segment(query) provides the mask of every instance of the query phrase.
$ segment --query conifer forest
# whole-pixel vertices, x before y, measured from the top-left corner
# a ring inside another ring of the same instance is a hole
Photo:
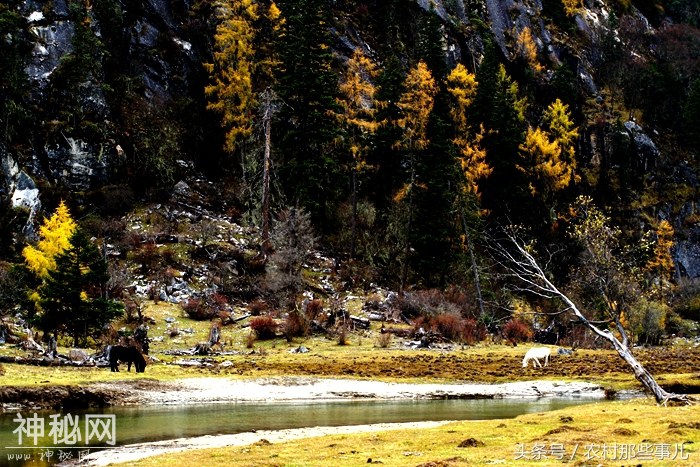
[[[492,336],[531,341],[537,333],[559,329],[573,347],[602,345],[550,294],[517,274],[518,253],[532,254],[548,279],[576,304],[584,317],[635,345],[658,345],[670,338],[695,338],[700,328],[700,2],[690,0],[4,0],[0,5],[0,312],[4,323],[20,319],[40,337],[55,335],[60,345],[99,346],[115,319],[138,325],[145,299],[179,302],[191,317],[228,321],[222,313],[236,305],[285,322],[287,333],[315,332],[308,301],[310,293],[332,309],[339,295],[383,289],[395,291],[399,314],[450,340],[473,342]]]

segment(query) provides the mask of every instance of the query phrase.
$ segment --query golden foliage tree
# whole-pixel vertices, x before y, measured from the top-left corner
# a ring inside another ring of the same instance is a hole
[[[520,150],[525,163],[517,167],[528,176],[530,189],[533,196],[539,195],[547,199],[551,194],[568,186],[571,180],[571,172],[568,166],[561,156],[561,149],[557,141],[550,140],[547,134],[538,127],[534,129],[530,126],[525,138],[525,142],[520,145]]]
[[[658,279],[659,285],[659,293],[662,302],[663,300],[663,287],[664,283],[670,280],[674,271],[674,264],[671,250],[674,245],[673,237],[675,232],[671,224],[666,220],[661,220],[656,229],[657,240],[654,246],[653,255],[646,266],[647,270],[655,274]]]
[[[462,64],[458,64],[450,73],[447,78],[448,90],[454,99],[451,114],[457,128],[457,133],[462,133],[468,126],[467,110],[472,103],[476,95],[477,87],[477,83],[475,75],[469,72]]]
[[[486,150],[480,145],[485,133],[484,125],[480,125],[480,132],[470,138],[469,122],[467,116],[467,109],[471,104],[476,94],[477,83],[474,74],[469,73],[463,65],[458,64],[448,76],[448,90],[454,98],[451,114],[455,127],[456,135],[453,142],[458,149],[458,162],[463,175],[462,188],[465,193],[473,194],[478,200],[479,192],[478,182],[491,174],[493,170],[486,161]]]
[[[398,126],[402,129],[402,135],[400,143],[401,147],[411,153],[427,148],[429,141],[427,137],[427,129],[430,115],[432,111],[435,96],[437,92],[437,85],[425,62],[420,61],[408,74],[404,83],[404,91],[397,105],[401,111],[402,115],[397,122]]]
[[[252,122],[256,101],[253,89],[254,47],[255,31],[253,24],[258,18],[258,5],[251,0],[222,0],[218,5],[218,10],[221,21],[217,28],[214,38],[214,63],[204,63],[205,68],[210,76],[210,84],[205,87],[205,93],[210,99],[207,108],[222,115],[222,127],[226,130],[225,141],[225,150],[232,152],[240,142],[252,133]]]
[[[569,166],[573,173],[576,169],[575,146],[575,141],[579,135],[579,131],[574,125],[569,110],[568,105],[562,103],[560,99],[557,99],[547,107],[543,115],[543,119],[547,126],[549,135],[552,139],[558,143],[562,151],[562,156]]]
[[[483,316],[484,310],[480,285],[479,272],[475,258],[471,232],[468,225],[464,207],[468,202],[479,201],[480,196],[478,183],[492,173],[493,169],[486,161],[486,151],[481,144],[486,131],[482,122],[479,133],[470,138],[470,123],[468,117],[468,110],[475,98],[478,85],[475,75],[469,72],[462,64],[458,64],[447,77],[447,88],[453,98],[451,113],[454,124],[456,135],[452,140],[458,150],[457,159],[462,177],[458,181],[460,188],[460,201],[462,205],[460,212],[460,220],[464,230],[463,241],[469,251],[475,283],[475,290],[479,307]]]
[[[378,75],[378,71],[373,61],[358,48],[354,52],[347,64],[347,69],[339,86],[340,96],[337,100],[341,110],[337,116],[346,131],[352,159],[350,169],[352,177],[352,218],[350,255],[354,258],[356,243],[357,199],[357,175],[367,168],[366,157],[368,149],[368,136],[376,132],[380,124],[374,119],[377,110],[375,101],[376,88],[372,82]]]
[[[255,24],[256,33],[255,42],[255,55],[254,84],[257,89],[264,89],[272,84],[275,80],[274,76],[281,62],[278,54],[275,48],[275,42],[280,40],[283,36],[284,32],[285,19],[274,1],[272,1],[266,11],[258,16],[258,20]]]
[[[348,132],[350,147],[354,169],[359,171],[363,169],[366,163],[365,156],[367,149],[366,135],[374,133],[379,125],[374,118],[377,109],[375,99],[376,89],[372,81],[378,74],[376,66],[372,60],[364,55],[360,49],[356,49],[352,56],[347,63],[347,69],[339,86],[340,96],[337,100],[341,110],[337,116]]]
[[[55,260],[57,256],[65,251],[70,245],[70,239],[76,229],[77,225],[73,219],[65,203],[61,201],[55,212],[49,218],[45,220],[39,231],[39,240],[36,246],[30,245],[24,248],[23,255],[29,269],[42,279],[46,278],[51,271],[55,270],[56,266]]]
[[[543,119],[547,126],[547,131],[538,128],[529,128],[525,138],[525,142],[520,145],[520,152],[523,163],[517,167],[528,176],[530,189],[533,196],[541,196],[547,203],[551,202],[553,194],[567,187],[573,182],[579,181],[575,171],[576,166],[574,141],[578,135],[578,131],[574,126],[569,114],[567,106],[558,99],[550,105],[543,114]]]
[[[579,13],[582,8],[582,0],[561,0],[565,11],[568,16],[574,16]]]
[[[397,105],[401,112],[401,116],[396,123],[402,131],[398,146],[406,151],[408,156],[409,180],[398,192],[393,199],[397,202],[407,201],[408,217],[406,224],[406,235],[401,276],[401,290],[403,290],[407,279],[408,269],[408,260],[410,249],[410,237],[413,219],[413,193],[416,187],[426,187],[417,183],[416,170],[416,155],[428,147],[429,141],[427,132],[430,115],[432,111],[435,97],[438,91],[436,82],[426,64],[422,60],[410,70],[404,82],[404,91]]]
[[[539,62],[537,56],[537,48],[532,36],[531,31],[529,27],[525,27],[518,35],[517,40],[517,46],[518,52],[528,65],[533,72],[533,73],[538,74],[543,70],[543,66]]]

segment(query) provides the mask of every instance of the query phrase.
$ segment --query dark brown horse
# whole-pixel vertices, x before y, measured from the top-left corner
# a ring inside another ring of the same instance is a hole
[[[140,373],[144,372],[147,363],[142,353],[135,347],[128,346],[115,345],[110,347],[109,354],[110,367],[112,372],[119,372],[118,363],[120,361],[128,365],[127,371],[129,371],[133,362],[136,372]]]

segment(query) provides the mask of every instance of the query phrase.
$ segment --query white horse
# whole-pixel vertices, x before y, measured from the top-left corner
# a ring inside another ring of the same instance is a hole
[[[540,358],[544,358],[544,366],[547,366],[549,358],[551,351],[551,349],[547,347],[536,347],[528,350],[523,359],[523,363],[522,364],[523,368],[528,367],[530,360],[534,360],[533,367],[537,366],[542,367],[542,366],[539,360]]]

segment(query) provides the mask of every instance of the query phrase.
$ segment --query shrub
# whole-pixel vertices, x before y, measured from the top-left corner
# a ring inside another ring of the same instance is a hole
[[[251,349],[254,347],[254,343],[256,339],[256,335],[255,332],[250,332],[246,337],[246,348]]]
[[[473,315],[475,307],[475,298],[468,295],[464,290],[459,287],[451,284],[444,292],[444,297],[446,301],[456,306],[460,311],[463,316]]]
[[[437,289],[429,289],[405,294],[399,298],[398,306],[403,314],[410,317],[414,317],[422,315],[426,316],[442,314],[452,314],[459,315],[462,310],[459,305],[447,300],[445,293]]]
[[[134,261],[141,264],[142,272],[146,273],[154,270],[161,262],[161,255],[158,248],[154,242],[148,242],[143,244],[134,252],[133,257]]]
[[[315,320],[319,314],[323,311],[323,303],[320,299],[315,299],[308,302],[306,306],[305,313],[308,320]]]
[[[462,319],[462,333],[461,337],[463,342],[469,345],[482,341],[486,338],[487,333],[487,329],[484,325],[479,323],[475,320],[470,318],[471,319]]]
[[[220,309],[226,307],[228,304],[228,298],[224,295],[219,293],[215,293],[211,295],[210,300],[213,306]]]
[[[344,346],[349,344],[349,342],[347,326],[343,325],[338,330],[338,345]]]
[[[222,309],[227,303],[227,298],[220,294],[211,294],[213,295],[208,295],[203,299],[193,298],[188,300],[183,306],[184,310],[190,318],[197,320],[210,320],[214,318],[226,319],[227,313]]]
[[[284,332],[287,340],[291,341],[293,337],[298,337],[308,335],[309,331],[309,322],[307,318],[297,311],[291,311],[286,317],[284,324]]]
[[[532,336],[532,331],[528,325],[517,319],[513,318],[506,323],[503,328],[503,337],[509,341],[513,343],[522,342],[528,341]]]
[[[378,336],[377,341],[377,346],[381,348],[388,348],[392,342],[393,340],[393,335],[390,333],[382,333]]]
[[[251,329],[256,333],[257,338],[262,340],[274,338],[278,327],[278,323],[270,316],[259,316],[254,318],[250,321],[250,325]]]
[[[187,315],[191,317],[198,314],[199,310],[202,305],[202,301],[197,298],[190,298],[183,304],[183,308]]]
[[[463,332],[461,318],[453,314],[439,314],[432,319],[431,328],[438,332],[444,338],[453,341],[461,340]]]
[[[485,340],[486,330],[485,326],[470,318],[465,319],[459,315],[452,313],[442,313],[432,316],[425,316],[418,319],[414,325],[414,335],[421,327],[425,331],[430,331],[438,334],[443,338],[451,341],[472,344],[477,341]]]
[[[248,309],[251,315],[258,316],[265,312],[269,310],[269,306],[267,302],[261,299],[255,299],[248,305]]]

